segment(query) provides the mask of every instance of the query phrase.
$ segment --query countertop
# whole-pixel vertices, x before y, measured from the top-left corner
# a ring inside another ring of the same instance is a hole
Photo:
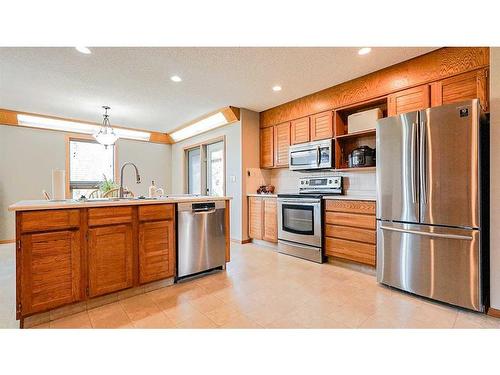
[[[376,201],[376,197],[371,195],[358,195],[352,194],[354,195],[338,195],[324,196],[323,199],[328,200],[355,200],[372,201]],[[259,194],[253,193],[255,194],[247,194],[247,196],[256,197],[264,197],[277,198],[278,194]]]
[[[264,197],[277,198],[277,194],[261,194],[254,193],[250,194],[247,194],[247,196],[256,197]]]
[[[231,200],[231,197],[196,196],[174,195],[173,196],[154,199],[145,199],[141,200],[137,199],[111,200],[97,200],[79,201],[70,199],[62,201],[38,200],[25,200],[17,202],[9,206],[9,211],[49,210],[54,209],[85,208],[92,207],[125,206],[134,205],[157,204],[176,203],[197,202]]]

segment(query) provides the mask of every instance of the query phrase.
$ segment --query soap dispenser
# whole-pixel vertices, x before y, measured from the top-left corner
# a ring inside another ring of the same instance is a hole
[[[156,196],[157,189],[155,185],[155,181],[153,180],[150,187],[149,188],[149,197],[151,198],[155,198]]]

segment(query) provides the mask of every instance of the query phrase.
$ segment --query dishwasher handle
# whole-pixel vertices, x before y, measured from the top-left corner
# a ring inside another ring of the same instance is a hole
[[[216,209],[198,209],[196,210],[192,210],[193,214],[197,215],[202,214],[208,214],[215,213],[216,211]]]

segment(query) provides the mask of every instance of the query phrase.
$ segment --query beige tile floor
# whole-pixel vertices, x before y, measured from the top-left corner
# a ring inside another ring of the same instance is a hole
[[[277,253],[270,249],[252,244],[242,245],[232,244],[232,260],[225,271],[153,291],[146,294],[133,297],[41,325],[37,328],[294,328],[500,328],[500,320],[427,300],[379,285],[373,276],[332,264],[317,264]],[[13,267],[13,261],[2,261],[0,274],[13,275],[13,271],[3,269]],[[13,292],[2,290],[8,298],[13,298]],[[2,326],[15,326],[15,322],[9,321]],[[13,314],[13,307],[4,310]]]

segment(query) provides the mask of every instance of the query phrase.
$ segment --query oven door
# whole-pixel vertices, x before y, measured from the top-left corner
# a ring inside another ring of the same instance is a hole
[[[321,224],[321,199],[294,198],[278,198],[278,239],[290,241],[297,243],[318,247],[322,247]]]

